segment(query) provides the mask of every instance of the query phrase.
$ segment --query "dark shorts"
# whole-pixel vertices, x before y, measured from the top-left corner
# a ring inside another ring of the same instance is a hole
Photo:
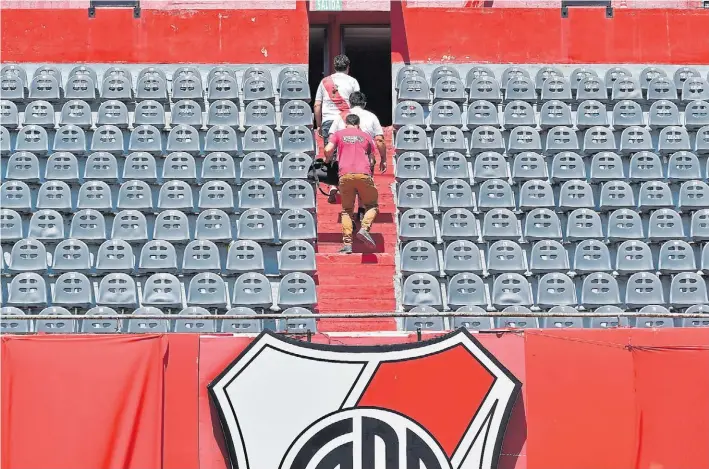
[[[327,145],[329,138],[329,131],[331,127],[334,122],[333,120],[330,120],[322,122],[321,129],[324,142],[325,145]]]

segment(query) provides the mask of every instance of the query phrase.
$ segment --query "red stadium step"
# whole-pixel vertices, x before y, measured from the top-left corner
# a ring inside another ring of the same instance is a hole
[[[396,209],[391,186],[394,181],[392,161],[386,174],[375,174],[375,183],[379,192],[379,204],[380,212],[373,226],[372,234],[377,246],[371,249],[356,240],[354,244],[354,253],[350,255],[338,254],[342,241],[340,218],[341,204],[328,204],[327,197],[318,192],[318,209],[317,213],[318,233],[317,256],[318,278],[318,313],[357,313],[395,311],[396,305],[394,284],[395,268],[395,254],[397,246]],[[361,332],[396,330],[396,324],[393,318],[360,320],[346,319],[319,320],[318,327],[321,332],[340,332],[344,331]],[[385,130],[389,156],[393,153],[391,146],[391,128]]]

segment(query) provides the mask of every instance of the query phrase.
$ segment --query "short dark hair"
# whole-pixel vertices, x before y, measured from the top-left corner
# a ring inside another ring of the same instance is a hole
[[[345,121],[346,125],[357,126],[360,124],[360,117],[355,114],[348,114],[345,119]]]
[[[337,72],[346,72],[350,65],[350,60],[346,55],[342,54],[343,55],[338,55],[334,58],[333,62],[334,70]]]
[[[355,91],[350,94],[349,101],[350,107],[354,107],[358,106],[363,108],[366,107],[367,101],[366,96],[363,92],[359,91]]]

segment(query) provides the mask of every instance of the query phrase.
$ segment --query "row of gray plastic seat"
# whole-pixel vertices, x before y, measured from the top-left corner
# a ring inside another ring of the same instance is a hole
[[[59,180],[74,184],[83,181],[99,180],[110,183],[138,179],[150,183],[175,179],[193,182],[199,181],[222,180],[231,182],[255,179],[283,183],[289,180],[307,178],[308,171],[313,161],[310,155],[298,152],[286,154],[279,163],[272,156],[262,152],[252,152],[238,158],[223,152],[214,152],[197,159],[191,154],[184,152],[172,152],[164,158],[157,158],[148,152],[133,152],[124,157],[105,152],[94,152],[83,158],[68,152],[54,152],[46,158],[38,158],[34,153],[23,151],[13,154],[6,160],[2,160],[6,169],[4,176],[8,180],[13,180],[36,184],[42,180],[41,174],[44,173],[44,180]]]
[[[8,181],[0,185],[0,207],[23,212],[30,212],[34,210],[51,209],[63,212],[71,212],[77,209],[94,209],[106,212],[125,210],[136,210],[150,212],[165,210],[181,210],[194,213],[210,209],[219,209],[231,212],[252,209],[262,209],[273,212],[295,209],[315,210],[315,196],[312,184],[308,181],[297,179],[288,181],[277,191],[269,182],[258,179],[251,179],[243,182],[235,197],[232,185],[224,181],[210,181],[198,188],[183,180],[172,180],[164,183],[154,191],[148,183],[142,180],[130,180],[121,184],[114,202],[113,190],[105,181],[91,181],[83,183],[78,191],[73,191],[65,181],[47,181],[40,186],[34,201],[31,189],[24,181]]]
[[[462,328],[479,331],[498,329],[562,328],[608,328],[627,327],[650,328],[683,327],[709,327],[709,315],[705,318],[685,318],[638,316],[633,318],[613,316],[624,311],[615,306],[597,307],[596,312],[610,315],[606,317],[586,317],[582,315],[576,316],[578,312],[574,308],[566,306],[552,308],[549,312],[569,314],[568,316],[554,317],[540,315],[536,317],[494,317],[485,315],[485,311],[478,307],[472,306],[466,306],[459,308],[456,312],[465,313],[470,313],[470,316],[461,316],[451,317],[446,326],[446,315],[440,313],[434,308],[424,306],[413,308],[411,312],[432,313],[427,317],[404,318],[404,327],[406,331],[434,332]],[[651,305],[640,309],[644,313],[670,313],[663,306]],[[513,314],[532,313],[527,307],[511,306],[502,311]],[[704,309],[700,312],[708,312],[709,308],[700,304]]]
[[[682,240],[670,240],[651,246],[640,240],[626,241],[617,246],[609,246],[598,240],[585,240],[572,245],[563,245],[559,241],[550,239],[536,242],[529,247],[524,247],[511,240],[502,240],[494,242],[488,246],[480,246],[470,240],[454,240],[441,249],[426,241],[413,241],[403,245],[400,255],[400,271],[404,276],[416,273],[427,273],[437,276],[452,276],[460,273],[469,272],[485,276],[506,273],[519,273],[525,275],[541,275],[553,272],[567,273],[571,275],[606,272],[624,276],[639,272],[656,272],[663,275],[684,272],[702,272],[709,275],[709,242],[695,247]]]
[[[708,303],[706,280],[695,272],[684,272],[673,275],[668,290],[670,295],[665,295],[665,287],[660,277],[650,272],[638,272],[628,277],[617,277],[605,272],[595,272],[573,280],[566,273],[554,272],[543,275],[537,282],[536,295],[533,295],[532,283],[523,275],[516,273],[503,273],[496,276],[492,282],[486,282],[476,274],[468,272],[455,275],[445,282],[446,295],[445,302],[448,308],[453,309],[463,306],[476,306],[500,309],[510,306],[538,307],[547,309],[557,306],[579,306],[588,308],[611,305],[625,305],[634,309],[650,305],[668,305],[675,308],[687,308],[695,305]],[[444,307],[444,300],[440,280],[428,273],[414,273],[403,280],[402,305],[407,309],[418,306]],[[621,300],[621,288],[625,290],[625,297]],[[581,296],[577,298],[577,286]]]
[[[448,179],[461,179],[477,183],[491,179],[509,180],[514,186],[531,180],[547,180],[553,184],[570,180],[586,180],[591,183],[598,183],[616,180],[624,180],[630,184],[666,180],[670,182],[709,179],[709,166],[706,155],[698,156],[692,152],[682,151],[673,153],[667,158],[651,152],[636,152],[629,158],[625,155],[621,156],[614,152],[598,152],[590,158],[584,158],[575,152],[562,152],[549,159],[537,152],[523,152],[515,155],[511,162],[502,154],[497,152],[486,152],[478,154],[469,160],[462,152],[446,151],[436,156],[431,171],[431,160],[421,152],[406,152],[396,157],[395,175],[398,181],[409,179],[433,180],[440,183]]]
[[[572,211],[581,208],[607,210],[630,207],[645,211],[655,209],[676,208],[681,211],[703,209],[709,204],[709,184],[699,179],[681,182],[676,200],[670,185],[663,181],[644,181],[639,188],[639,195],[636,202],[634,192],[629,183],[622,179],[607,181],[603,184],[597,201],[591,184],[584,180],[569,180],[562,183],[556,195],[551,183],[541,179],[530,180],[521,185],[517,199],[512,185],[501,179],[490,179],[480,182],[476,197],[468,181],[460,179],[447,179],[438,185],[436,203],[434,204],[434,193],[428,183],[419,179],[407,179],[400,183],[397,192],[397,207],[401,212],[412,208],[439,211],[455,208],[464,208],[483,211],[499,208],[526,211],[542,208],[556,209],[562,212]]]
[[[480,229],[477,217],[469,209],[456,208],[445,211],[440,222],[440,237],[444,242],[466,239],[474,241],[519,240],[531,241],[548,239],[574,241],[589,239],[606,240],[610,242],[620,242],[628,240],[646,240],[650,242],[658,242],[663,240],[684,239],[695,242],[709,240],[709,209],[701,208],[684,219],[672,209],[659,209],[649,215],[641,215],[634,209],[620,209],[601,215],[595,209],[579,208],[568,213],[564,230],[559,214],[548,208],[535,209],[524,214],[520,220],[514,212],[505,208],[494,208],[484,213]],[[430,211],[417,208],[406,210],[399,219],[399,238],[404,241],[422,240],[435,242],[438,238],[435,219]]]
[[[122,101],[112,100],[103,102],[99,107],[94,118],[91,106],[84,100],[69,100],[60,108],[58,125],[74,125],[86,129],[96,126],[113,125],[122,128],[141,125],[152,125],[160,128],[169,125],[190,125],[196,127],[222,125],[237,127],[241,126],[239,106],[234,101],[224,100],[213,101],[208,107],[205,118],[200,104],[193,100],[182,100],[173,104],[168,119],[165,107],[162,103],[152,100],[140,101],[132,111]],[[251,101],[245,108],[243,127],[258,125],[283,128],[294,125],[313,126],[313,114],[309,104],[301,100],[294,100],[282,104],[279,114],[272,103],[264,100]],[[15,103],[7,100],[0,100],[0,125],[13,129],[23,125],[37,125],[53,129],[57,124],[53,103],[42,100],[31,101],[21,113]]]
[[[427,153],[431,150],[434,155],[448,151],[469,152],[473,155],[489,151],[515,154],[527,151],[554,154],[567,151],[576,152],[581,151],[586,154],[608,151],[618,151],[623,154],[645,151],[657,151],[662,154],[668,154],[680,151],[694,151],[701,154],[709,153],[709,126],[704,126],[691,136],[685,127],[678,126],[663,127],[656,140],[647,128],[639,126],[626,127],[622,132],[614,133],[610,128],[599,126],[588,128],[579,139],[579,132],[570,127],[560,126],[555,127],[546,132],[544,143],[538,130],[530,126],[521,125],[503,133],[499,128],[491,126],[482,126],[474,128],[468,138],[460,128],[452,126],[443,126],[436,129],[430,143],[424,127],[407,125],[397,131],[395,139],[396,153],[402,153],[412,151]]]
[[[653,75],[644,73],[639,80],[634,78],[628,70],[617,66],[607,71],[605,79],[599,77],[595,71],[588,70],[578,73],[569,80],[559,70],[552,67],[540,70],[535,80],[531,78],[527,70],[519,67],[511,67],[504,71],[501,85],[489,69],[485,70],[478,68],[469,72],[465,84],[454,69],[449,69],[450,73],[436,76],[431,86],[422,73],[414,67],[409,66],[399,70],[396,82],[399,100],[409,100],[426,103],[431,100],[431,90],[434,102],[441,100],[449,100],[457,102],[473,101],[481,99],[496,102],[507,100],[518,99],[528,101],[544,100],[581,101],[588,99],[607,100],[610,96],[611,100],[636,99],[663,99],[678,100],[678,90],[683,101],[709,98],[709,83],[695,70],[685,70],[684,76],[680,73],[676,81],[670,79],[662,69],[654,69]]]
[[[58,101],[62,99],[73,99],[94,100],[98,98],[111,99],[130,101],[134,99],[152,99],[166,101],[170,99],[202,99],[206,93],[200,70],[195,67],[180,67],[173,72],[171,82],[167,78],[165,71],[158,67],[149,67],[140,71],[134,88],[131,72],[126,67],[111,67],[105,72],[100,82],[94,70],[86,66],[78,66],[70,71],[65,85],[59,68],[49,65],[42,66],[36,69],[30,80],[22,66],[10,64],[2,67],[0,77],[4,98],[19,102],[27,98]],[[214,67],[207,76],[206,95],[208,100],[223,99],[238,100],[240,89],[235,70],[225,67]],[[271,73],[263,67],[254,66],[245,70],[242,89],[244,101],[260,99],[275,99],[276,94]],[[280,70],[276,85],[281,100],[291,99],[310,100],[310,91],[305,70],[294,67],[286,67]]]
[[[208,240],[193,240],[182,248],[164,240],[152,240],[135,249],[124,240],[109,240],[90,248],[84,241],[77,239],[66,239],[57,244],[49,261],[48,250],[42,242],[32,238],[27,238],[15,242],[7,256],[1,254],[3,274],[13,274],[31,272],[58,274],[66,272],[77,272],[87,274],[101,274],[113,272],[143,275],[154,273],[179,273],[184,274],[204,272],[212,272],[224,275],[236,275],[247,272],[266,273],[264,250],[261,245],[251,240],[234,241],[225,247]],[[278,274],[284,274],[293,272],[316,273],[315,249],[312,244],[301,240],[290,240],[282,246],[277,254]],[[178,268],[178,258],[182,259]]]
[[[435,68],[431,74],[430,83],[435,86],[439,79],[451,77],[458,78],[465,76],[465,86],[468,90],[474,81],[483,77],[497,80],[494,72],[490,67],[480,64],[465,64],[461,65],[442,65]],[[577,67],[568,75],[572,90],[577,90],[584,79],[592,77],[599,77],[599,71],[604,76],[603,81],[609,90],[620,77],[633,77],[633,73],[627,68],[618,66],[606,67],[601,65],[597,67]],[[668,72],[664,67],[648,66],[640,72],[639,81],[643,90],[647,90],[654,79],[668,77],[672,74],[672,80],[676,89],[681,90],[686,80],[690,78],[702,78],[701,74],[696,68],[688,66],[677,67]],[[535,73],[531,73],[532,67],[525,65],[510,65],[502,72],[500,83],[504,89],[512,78],[524,77],[529,78],[534,74],[534,87],[540,91],[548,78],[564,78],[565,74],[559,67],[548,65],[540,67]],[[398,90],[403,79],[413,76],[426,78],[426,74],[420,66],[412,65],[407,65],[398,70],[394,86]]]
[[[395,129],[407,125],[426,127],[427,122],[432,129],[448,125],[470,129],[483,125],[509,127],[524,125],[549,129],[559,126],[575,127],[580,130],[596,126],[611,126],[620,129],[635,125],[640,126],[647,126],[653,129],[669,126],[684,126],[689,130],[698,129],[709,124],[709,102],[700,100],[692,101],[682,110],[674,103],[668,100],[655,101],[650,107],[646,118],[644,110],[637,101],[625,100],[616,103],[609,114],[606,105],[600,101],[590,100],[581,102],[575,111],[566,103],[556,100],[544,102],[537,115],[533,106],[527,102],[517,100],[507,103],[500,112],[497,105],[488,101],[480,100],[470,103],[464,113],[459,104],[446,100],[435,102],[429,111],[419,103],[412,101],[404,101],[397,104],[394,109],[393,125]],[[463,123],[463,115],[467,117]]]
[[[190,222],[190,218],[181,210],[166,210],[158,214],[154,220],[153,238],[184,244],[192,239],[200,239],[218,242],[229,242],[235,239],[244,240],[252,240],[265,243],[284,242],[292,240],[314,240],[318,236],[314,216],[306,210],[296,209],[287,210],[280,218],[280,222],[276,222],[273,215],[261,209],[250,209],[233,219],[224,211],[217,209],[211,209],[200,212],[195,221]],[[33,212],[26,230],[21,216],[16,211],[8,209],[0,209],[0,242],[11,242],[27,237],[46,242],[57,242],[65,239],[65,221],[63,216],[55,210],[41,210]],[[145,214],[136,210],[122,210],[113,217],[110,239],[139,243],[149,240],[149,224]],[[69,237],[89,242],[101,241],[106,239],[107,228],[106,217],[98,210],[86,209],[78,212],[73,216],[69,230]]]
[[[150,319],[140,317],[165,314],[159,309],[154,307],[140,307],[124,319],[96,319],[91,316],[111,315],[118,314],[111,307],[99,306],[90,309],[83,315],[71,320],[23,320],[18,318],[26,315],[21,309],[13,307],[3,307],[0,311],[0,334],[53,333],[166,333],[170,332],[181,333],[241,333],[258,334],[265,328],[264,319],[219,319],[219,315],[214,315],[214,319],[170,319],[168,314],[165,319]],[[273,325],[276,332],[300,334],[317,332],[316,319],[312,318],[287,318],[275,320]],[[255,310],[245,307],[237,307],[229,310],[225,314],[236,316],[250,316],[257,315]],[[44,308],[39,314],[44,315],[72,315],[70,311],[62,307],[52,307]],[[188,307],[180,311],[180,315],[209,315],[210,311],[201,307]],[[310,310],[300,307],[294,307],[284,310],[283,314],[299,315],[312,314]]]
[[[244,306],[254,308],[271,308],[274,304],[271,282],[265,275],[253,272],[244,273],[231,282],[225,281],[220,275],[209,272],[200,272],[183,284],[175,275],[167,273],[156,273],[147,278],[141,285],[142,294],[140,306],[157,306],[167,308],[182,308],[186,305],[213,308],[227,308],[230,302],[234,306]],[[85,308],[98,305],[120,308],[136,308],[139,304],[138,287],[133,277],[123,273],[111,273],[101,279],[94,295],[94,283],[84,274],[77,272],[67,272],[59,276],[52,284],[51,304],[58,306]],[[45,307],[48,303],[48,284],[43,276],[31,272],[14,275],[7,286],[7,298],[4,305],[24,308]],[[280,280],[275,305],[282,309],[294,306],[314,306],[317,302],[316,286],[312,277],[302,272],[288,273]],[[232,296],[227,292],[231,286]],[[186,294],[182,294],[183,286]]]
[[[5,154],[14,151],[27,151],[46,155],[50,150],[77,153],[101,151],[122,154],[126,152],[126,138],[128,151],[141,151],[158,154],[166,152],[185,152],[193,154],[216,152],[225,152],[230,154],[256,152],[260,151],[270,154],[300,152],[313,154],[315,150],[315,143],[312,129],[304,126],[290,126],[277,138],[272,127],[258,125],[247,128],[243,133],[237,133],[233,127],[222,125],[213,126],[206,133],[198,131],[195,127],[187,125],[178,125],[172,128],[163,144],[163,134],[153,125],[141,125],[132,130],[129,136],[124,136],[123,130],[113,125],[103,125],[92,131],[91,144],[87,147],[87,132],[75,125],[65,125],[56,130],[51,148],[48,134],[46,128],[35,125],[28,125],[11,134],[6,128],[0,126],[0,153]]]

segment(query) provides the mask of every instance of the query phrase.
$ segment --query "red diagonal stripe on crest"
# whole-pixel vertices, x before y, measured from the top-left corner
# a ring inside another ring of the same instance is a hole
[[[397,362],[384,362],[378,368],[357,405],[359,407],[376,407],[393,410],[405,415],[417,422],[431,433],[441,445],[450,458],[496,379],[462,344],[452,348],[430,356]]]

